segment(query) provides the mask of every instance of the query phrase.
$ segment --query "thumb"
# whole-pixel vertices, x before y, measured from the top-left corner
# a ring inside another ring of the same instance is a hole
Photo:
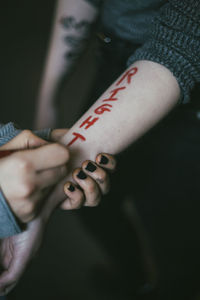
[[[23,130],[23,131],[10,141],[4,145],[0,147],[0,150],[8,150],[25,149],[34,148],[47,144],[48,142],[40,138],[34,134],[29,130]]]

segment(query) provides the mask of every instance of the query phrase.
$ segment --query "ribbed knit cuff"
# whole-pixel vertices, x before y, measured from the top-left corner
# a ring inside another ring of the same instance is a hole
[[[10,122],[6,124],[0,124],[0,146],[4,145],[5,144],[11,140],[15,137],[20,133],[21,133],[22,130],[15,127],[14,123]]]
[[[11,140],[15,137],[20,133],[22,132],[22,130],[17,128],[15,124],[11,122],[10,122],[6,124],[0,124],[0,146],[4,145],[5,144]],[[48,128],[49,129],[45,129],[34,131],[34,134],[43,139],[50,141],[51,133],[52,129]]]
[[[190,99],[190,93],[196,82],[200,82],[200,1],[194,0],[184,0],[186,1],[171,0],[169,4],[165,5],[160,11],[159,16],[154,21],[151,30],[151,38],[129,58],[128,65],[138,60],[150,60],[162,64],[170,70],[176,78],[179,84],[182,94],[182,103],[188,103]]]

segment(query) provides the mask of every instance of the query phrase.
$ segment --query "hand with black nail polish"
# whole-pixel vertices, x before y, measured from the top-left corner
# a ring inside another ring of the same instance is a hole
[[[73,178],[75,183],[71,182],[67,182],[64,187],[64,191],[68,198],[62,203],[61,208],[65,210],[80,208],[82,206],[88,206],[92,207],[98,205],[103,195],[107,194],[110,188],[110,184],[109,173],[110,171],[114,171],[116,167],[116,161],[114,157],[110,155],[105,153],[100,153],[102,154],[97,155],[95,162],[91,161],[84,161],[81,167],[73,171]]]

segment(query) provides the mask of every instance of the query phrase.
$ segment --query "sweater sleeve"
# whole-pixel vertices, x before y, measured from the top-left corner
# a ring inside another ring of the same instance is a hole
[[[18,128],[17,127],[14,123],[10,122],[6,124],[4,124],[0,123],[0,146],[4,145],[5,144],[11,140],[18,135],[18,134],[22,132],[22,130]],[[51,130],[49,127],[48,129],[44,129],[35,131],[33,131],[36,135],[48,141],[50,140]]]
[[[18,222],[11,210],[4,196],[2,191],[0,189],[0,238],[2,238],[14,235],[19,233],[23,231],[22,230],[21,226]],[[10,122],[6,124],[0,124],[0,147],[8,142],[13,138],[19,134],[22,130],[17,128],[12,122]],[[33,132],[36,134],[36,135],[46,140],[50,140],[51,129],[44,129],[42,130]]]
[[[150,60],[162,64],[170,70],[176,78],[179,84],[181,91],[181,103],[188,103],[190,99],[190,93],[196,83],[200,82],[200,0],[185,0],[181,1],[177,0],[169,0],[168,3],[161,8],[158,16],[153,21],[150,29],[149,38],[128,60],[128,65],[129,65],[138,60]]]

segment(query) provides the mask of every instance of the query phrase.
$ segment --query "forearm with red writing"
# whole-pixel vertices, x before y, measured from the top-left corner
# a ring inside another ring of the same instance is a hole
[[[121,152],[158,122],[163,117],[176,105],[180,96],[180,90],[176,79],[169,70],[159,64],[148,61],[139,61],[127,69],[97,101],[70,130],[63,138],[61,142],[69,146],[74,157],[74,167],[79,166],[81,162],[86,159],[94,159],[97,153],[104,152],[115,154]]]

